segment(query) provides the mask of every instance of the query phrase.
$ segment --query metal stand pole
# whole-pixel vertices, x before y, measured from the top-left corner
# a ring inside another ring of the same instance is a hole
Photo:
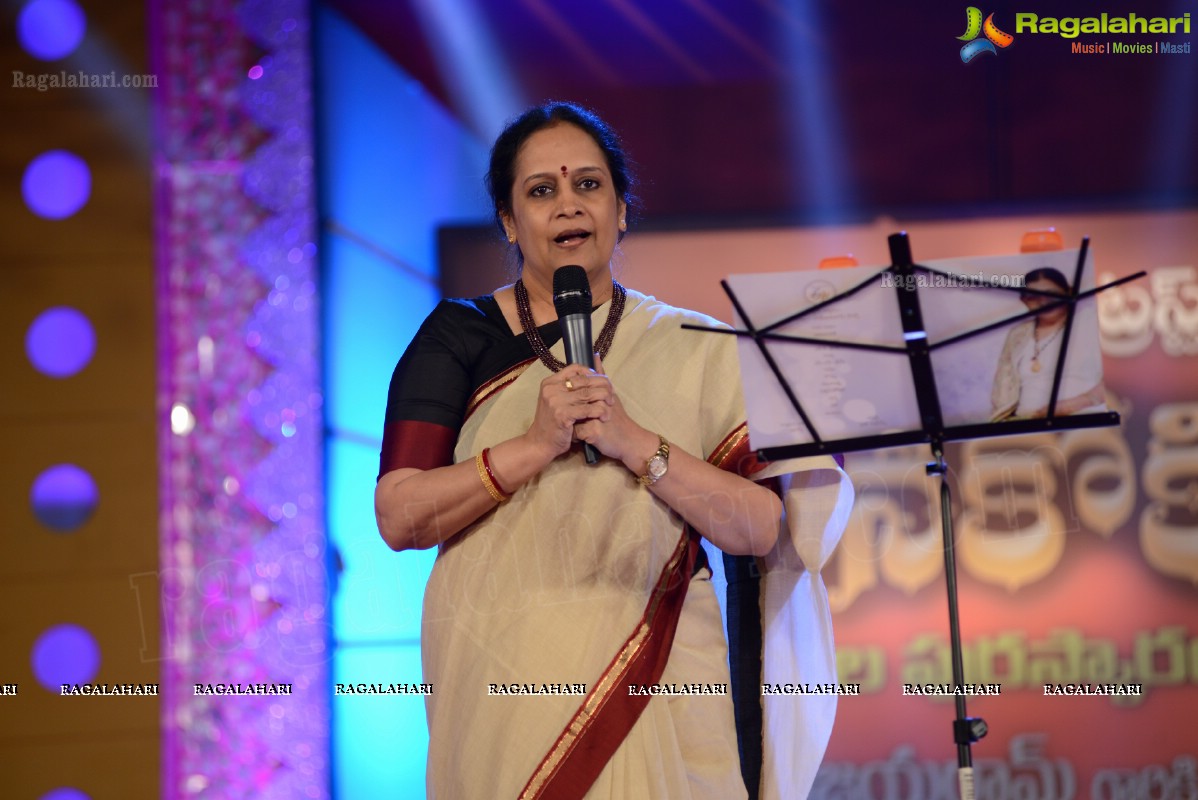
[[[959,621],[951,496],[942,442],[934,442],[932,446],[935,461],[927,464],[927,475],[940,478],[941,515],[950,636],[950,647],[956,716],[953,723],[953,740],[957,746],[959,795],[962,800],[975,800],[971,745],[985,736],[988,727],[983,719],[968,717],[965,696],[963,690],[965,683]]]

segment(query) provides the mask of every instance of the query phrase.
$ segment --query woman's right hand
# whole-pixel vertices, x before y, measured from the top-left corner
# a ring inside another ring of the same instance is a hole
[[[473,458],[455,464],[423,471],[415,468],[394,470],[381,477],[375,492],[376,517],[382,538],[395,550],[421,549],[439,545],[496,507],[496,499],[487,490]],[[525,433],[489,447],[489,461],[494,478],[508,494],[516,492],[557,457],[569,451],[575,439],[575,423],[593,419],[609,420],[612,398],[610,382],[582,365],[571,365],[542,381],[532,424]]]
[[[591,419],[605,420],[610,416],[611,400],[610,385],[603,381],[594,380],[595,372],[582,365],[568,365],[560,371],[547,377],[542,381],[533,421],[526,435],[531,443],[546,453],[550,460],[569,451],[575,440],[575,424]]]

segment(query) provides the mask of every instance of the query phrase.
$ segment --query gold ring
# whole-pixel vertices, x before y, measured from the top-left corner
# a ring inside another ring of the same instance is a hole
[[[572,391],[574,390],[574,386],[571,380],[567,379],[565,382],[565,386],[567,390]]]

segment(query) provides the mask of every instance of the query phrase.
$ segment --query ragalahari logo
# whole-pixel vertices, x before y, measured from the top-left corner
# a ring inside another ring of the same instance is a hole
[[[982,11],[976,7],[971,6],[966,9],[967,17],[967,28],[964,34],[957,39],[966,42],[960,53],[963,63],[967,63],[980,54],[987,52],[997,55],[996,47],[1007,48],[1014,40],[1013,36],[1000,30],[993,22],[993,14],[988,15],[983,23]],[[984,34],[984,38],[978,39],[980,34]]]

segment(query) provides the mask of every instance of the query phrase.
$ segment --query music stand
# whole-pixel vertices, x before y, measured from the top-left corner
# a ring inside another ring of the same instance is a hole
[[[758,449],[757,456],[764,461],[928,443],[934,459],[926,465],[927,475],[939,477],[953,686],[965,686],[960,634],[950,490],[943,446],[948,442],[979,438],[1118,425],[1121,417],[1114,411],[1057,416],[1056,408],[1078,301],[1144,276],[1143,271],[1082,292],[1080,288],[1090,240],[1083,238],[1069,294],[1044,292],[1016,286],[985,286],[985,290],[1026,292],[1048,296],[1052,301],[1041,307],[957,334],[935,343],[929,343],[919,299],[916,275],[951,277],[947,274],[913,262],[907,233],[899,232],[887,237],[892,265],[858,284],[769,325],[757,328],[727,281],[720,281],[746,330],[726,330],[686,324],[682,327],[751,338],[811,438],[811,442]],[[932,351],[1029,319],[1062,306],[1068,307],[1045,418],[946,426],[931,360]],[[920,420],[918,429],[834,440],[821,437],[770,350],[769,343],[796,343],[906,354],[912,377]],[[777,333],[778,328],[848,299],[887,274],[893,276],[905,345],[900,346],[841,341]],[[956,712],[952,730],[958,758],[958,782],[961,800],[974,799],[971,745],[987,733],[985,720],[969,717],[964,693],[954,690]]]

